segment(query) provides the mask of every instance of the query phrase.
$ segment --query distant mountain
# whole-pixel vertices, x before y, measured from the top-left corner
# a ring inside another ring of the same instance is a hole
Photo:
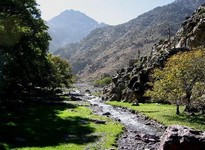
[[[88,35],[91,31],[97,28],[105,26],[105,24],[101,23],[100,25],[98,22],[84,14],[78,11],[72,10],[66,10],[59,15],[48,21],[47,24],[49,26],[49,30],[48,31],[52,38],[52,40],[50,43],[50,51],[52,52],[56,50],[61,47],[65,46],[66,44],[71,43],[78,42]]]
[[[120,68],[124,67],[128,65],[130,59],[136,58],[139,53],[142,55],[147,55],[151,50],[153,45],[159,41],[168,38],[176,33],[180,26],[183,20],[188,16],[192,14],[192,12],[202,4],[205,3],[205,0],[177,0],[172,3],[162,7],[158,7],[148,12],[143,14],[136,18],[124,24],[119,25],[115,26],[108,26],[94,30],[84,39],[80,43],[72,44],[67,45],[66,47],[55,52],[55,53],[69,60],[73,66],[74,72],[80,75],[85,78],[97,77],[99,74],[108,73],[112,75]]]

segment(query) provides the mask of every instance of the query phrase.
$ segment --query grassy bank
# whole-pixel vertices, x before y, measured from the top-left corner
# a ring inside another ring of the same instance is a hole
[[[109,104],[115,106],[123,107],[140,112],[153,119],[167,126],[170,125],[177,124],[187,126],[200,130],[205,130],[205,117],[201,115],[194,115],[196,116],[187,115],[187,114],[183,112],[184,108],[182,105],[180,108],[181,115],[176,115],[176,106],[172,105],[156,104],[140,104],[140,106],[132,106],[132,104],[131,103],[112,101],[109,102],[106,102]]]
[[[122,132],[122,126],[118,123],[114,122],[107,118],[96,115],[93,114],[90,109],[84,106],[79,106],[74,103],[61,104],[45,103],[25,103],[9,102],[8,104],[1,103],[0,108],[0,134],[0,149],[5,150],[15,149],[20,150],[67,150],[100,149],[106,149],[114,147],[116,137]],[[96,124],[94,119],[106,121],[106,124]]]

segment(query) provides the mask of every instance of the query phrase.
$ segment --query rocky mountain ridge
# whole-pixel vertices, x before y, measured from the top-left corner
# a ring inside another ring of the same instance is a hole
[[[205,17],[205,4],[201,5],[192,15],[186,18],[186,20],[182,23],[181,27],[175,35],[171,39],[160,42],[154,45],[151,52],[148,56],[144,56],[140,57],[137,61],[131,64],[127,69],[123,69],[119,70],[117,74],[113,78],[113,84],[107,89],[103,92],[106,93],[104,99],[115,100],[123,100],[132,102],[137,100],[142,102],[144,99],[144,93],[147,88],[149,88],[148,84],[150,72],[157,67],[162,67],[168,58],[175,54],[179,52],[192,50],[194,48],[199,48],[197,47],[204,48],[205,46]]]
[[[105,24],[101,23],[99,23],[93,19],[84,14],[79,11],[71,10],[65,10],[65,11],[48,21],[47,24],[49,26],[49,30],[48,31],[52,39],[52,40],[50,43],[50,52],[54,52],[56,50],[61,47],[63,47],[68,44],[71,43],[79,42],[81,40],[85,37],[93,30],[100,27],[106,26]]]
[[[170,4],[162,7],[158,7],[124,24],[119,25],[115,26],[109,26],[97,29],[93,31],[85,38],[79,43],[71,44],[67,45],[66,47],[55,52],[58,55],[69,60],[73,66],[74,72],[81,75],[81,78],[88,78],[86,79],[94,78],[99,76],[99,74],[108,73],[112,75],[116,73],[119,68],[125,67],[129,64],[129,60],[137,57],[139,50],[141,55],[145,55],[149,54],[154,44],[161,40],[168,38],[176,33],[185,17],[189,15],[201,4],[205,2],[205,0],[178,0]]]

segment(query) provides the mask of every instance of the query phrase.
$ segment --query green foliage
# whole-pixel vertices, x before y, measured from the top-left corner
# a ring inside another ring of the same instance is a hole
[[[65,60],[64,60],[57,56],[52,56],[51,54],[49,57],[49,60],[51,64],[52,72],[51,70],[52,74],[50,76],[51,80],[50,80],[52,88],[61,87],[66,87],[68,88],[73,83],[73,79],[71,67],[69,63]]]
[[[6,1],[1,1],[0,4],[1,5],[0,12],[0,34],[2,35],[0,40],[1,60],[0,59],[2,65],[1,70],[2,75],[1,82],[2,80],[1,92],[12,94],[22,93],[26,91],[29,92],[35,87],[45,87],[50,81],[45,79],[49,74],[49,64],[47,60],[47,56],[48,46],[50,38],[47,32],[47,27],[44,22],[40,17],[40,12],[36,7],[37,5],[35,0],[23,0],[19,1],[15,0],[8,0]]]
[[[100,77],[102,78],[94,81],[94,86],[101,86],[99,87],[104,86],[110,84],[112,82],[112,78],[109,76],[103,76],[105,77]]]
[[[161,101],[168,100],[173,103],[181,102],[185,101],[187,105],[187,107],[190,107],[191,101],[191,100],[194,101],[200,97],[201,97],[204,92],[203,90],[205,86],[205,54],[204,50],[192,50],[194,51],[185,52],[177,54],[171,57],[167,62],[164,68],[160,70],[161,69],[155,69],[151,77],[154,80],[153,89],[149,91],[147,91],[146,95],[152,97],[150,98],[154,101]]]
[[[128,108],[130,109],[144,114],[150,118],[155,120],[167,126],[169,125],[173,125],[180,124],[178,125],[188,126],[195,129],[201,130],[205,130],[204,121],[204,116],[199,114],[194,116],[187,115],[186,113],[183,113],[179,115],[176,115],[175,110],[176,112],[176,107],[173,105],[168,105],[155,103],[145,104],[140,103],[140,105],[138,106],[132,106],[132,103],[113,101],[109,101],[108,104],[115,106]],[[184,106],[180,106],[180,111],[184,110]]]
[[[55,87],[60,87],[65,84],[66,88],[69,84],[71,69],[70,71],[70,66],[66,64],[66,62],[62,61],[58,58],[49,59],[48,53],[48,49],[50,37],[47,32],[48,27],[46,26],[44,21],[41,18],[39,9],[37,9],[37,5],[35,0],[8,0],[0,2],[0,66],[0,95],[17,95],[37,93],[39,89],[47,89]],[[55,61],[58,64],[54,64]]]

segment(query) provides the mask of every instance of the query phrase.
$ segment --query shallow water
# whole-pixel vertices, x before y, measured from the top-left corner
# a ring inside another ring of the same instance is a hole
[[[144,122],[137,118],[137,115],[125,110],[121,108],[117,108],[104,103],[103,102],[99,97],[95,97],[87,95],[86,96],[91,104],[96,107],[96,109],[95,107],[97,113],[102,115],[104,113],[108,112],[112,115],[109,115],[109,117],[114,119],[116,120],[120,120],[120,122],[126,127],[130,127],[128,128],[134,131],[137,131],[143,134],[155,135],[159,136],[162,134],[160,130],[155,128],[155,127],[149,125],[145,125],[145,122]]]

